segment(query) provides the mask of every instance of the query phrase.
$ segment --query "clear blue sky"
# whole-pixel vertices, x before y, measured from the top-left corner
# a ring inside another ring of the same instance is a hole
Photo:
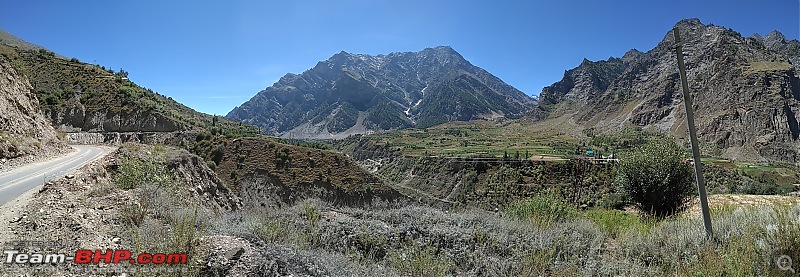
[[[576,66],[585,58],[596,60],[618,57],[631,48],[647,51],[655,46],[678,20],[697,16],[704,23],[729,27],[747,36],[757,33],[764,34],[777,29],[790,39],[797,39],[800,27],[800,7],[798,0],[650,1],[448,1],[441,0],[288,1],[47,1],[27,0],[23,1],[4,1],[0,6],[0,28],[28,41],[45,47],[64,56],[128,71],[133,82],[169,96],[202,112],[223,115],[288,73],[300,73],[341,50],[353,53],[377,54],[404,51],[418,51],[426,47],[448,44],[474,64],[485,69],[528,94],[538,94],[543,87],[559,80],[565,70]]]

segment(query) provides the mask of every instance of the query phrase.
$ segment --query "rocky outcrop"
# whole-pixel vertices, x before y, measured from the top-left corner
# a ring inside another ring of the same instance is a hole
[[[518,118],[535,104],[535,100],[482,69],[471,64],[450,47],[442,46],[415,52],[394,53],[374,56],[341,52],[301,74],[287,74],[278,81],[229,113],[226,117],[255,125],[268,134],[294,138],[338,138],[375,131],[416,127],[427,127],[449,121],[479,119]]]
[[[794,162],[800,161],[798,114],[800,110],[800,83],[795,62],[800,53],[791,51],[798,41],[788,41],[776,31],[766,37],[743,38],[739,33],[723,27],[703,24],[698,19],[686,19],[678,23],[683,41],[690,90],[693,96],[699,138],[722,148],[735,149],[754,149],[756,154],[751,151],[725,151],[728,158],[747,160],[767,159]],[[622,71],[612,68],[604,69],[601,75],[613,76],[605,89],[596,82],[584,82],[592,85],[569,86],[574,97],[565,96],[554,101],[543,101],[538,108],[548,108],[545,103],[556,107],[568,99],[574,99],[569,106],[577,123],[609,133],[632,125],[667,132],[679,137],[686,137],[685,113],[675,54],[671,47],[675,44],[671,30],[656,47],[645,53],[628,53],[622,60]],[[543,100],[552,88],[579,78],[566,76],[564,80],[543,90]],[[588,72],[587,62],[570,72]]]
[[[48,120],[42,113],[37,99],[27,78],[15,69],[7,58],[0,56],[0,159],[16,158],[28,155],[37,155],[65,151],[65,145],[58,137]]]

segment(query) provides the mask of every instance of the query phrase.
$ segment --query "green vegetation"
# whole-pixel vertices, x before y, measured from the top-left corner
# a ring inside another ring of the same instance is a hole
[[[365,119],[365,123],[371,123],[377,126],[378,128],[386,130],[391,129],[404,129],[412,126],[410,121],[404,113],[399,110],[402,110],[393,103],[387,102],[383,102],[370,108],[368,111],[368,115]]]
[[[123,157],[120,163],[118,174],[116,176],[116,183],[121,189],[130,190],[141,186],[154,185],[163,185],[170,186],[172,182],[171,176],[168,175],[162,161],[158,161],[144,160],[132,157]]]
[[[596,130],[594,128],[584,129],[584,133],[589,137],[588,147],[602,153],[608,153],[606,155],[613,153],[618,156],[623,153],[627,152],[629,150],[645,144],[650,141],[659,139],[662,135],[645,131],[640,128],[627,128],[620,132],[601,134],[595,134]]]
[[[423,247],[417,246],[415,247],[410,247],[401,252],[394,255],[389,258],[389,264],[402,273],[411,276],[448,276],[448,273],[453,270],[453,265],[449,263],[448,258],[438,255],[436,250],[431,247]]]
[[[327,128],[330,132],[334,133],[343,132],[351,127],[356,124],[359,115],[359,111],[350,103],[345,103],[340,105],[335,114],[327,124]]]
[[[709,193],[737,193],[767,195],[784,195],[796,190],[794,184],[800,183],[800,168],[796,165],[784,163],[765,163],[735,162],[723,159],[707,158],[703,158],[704,173]]]
[[[679,146],[671,139],[664,139],[659,141],[653,141],[634,151],[629,155],[623,157],[618,168],[618,172],[615,180],[619,187],[619,193],[628,197],[636,206],[642,212],[659,217],[669,216],[681,210],[695,191],[693,184],[694,173],[689,163],[685,162],[686,155],[685,149]]]
[[[527,220],[533,223],[537,226],[548,227],[554,223],[576,217],[577,211],[575,207],[570,205],[554,192],[550,191],[530,198],[513,203],[506,208],[505,212],[513,217],[523,220]]]

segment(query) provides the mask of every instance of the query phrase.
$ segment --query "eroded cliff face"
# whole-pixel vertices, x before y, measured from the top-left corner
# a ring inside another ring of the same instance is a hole
[[[229,211],[236,210],[241,207],[241,200],[225,186],[223,182],[213,170],[208,167],[205,161],[197,156],[189,154],[181,156],[171,161],[168,165],[178,181],[190,186],[191,197],[197,197],[200,202],[219,209]]]
[[[181,124],[170,118],[166,117],[159,113],[154,111],[135,111],[131,112],[121,111],[113,111],[106,109],[94,111],[89,111],[79,102],[75,106],[65,109],[51,112],[50,116],[55,123],[63,130],[69,132],[168,132],[179,131],[184,129]]]
[[[46,155],[54,152],[65,151],[66,146],[59,138],[48,120],[41,111],[38,101],[27,78],[15,69],[6,57],[0,55],[0,159],[6,159],[17,158],[29,155]]]
[[[688,81],[694,100],[694,107],[699,139],[723,148],[725,157],[743,160],[758,160],[763,159],[793,162],[800,161],[798,114],[800,110],[800,80],[794,62],[800,54],[784,49],[794,49],[798,42],[774,38],[779,36],[773,33],[768,39],[757,37],[745,38],[733,30],[718,26],[702,24],[698,19],[687,19],[678,23],[683,41]],[[604,67],[594,76],[615,76],[601,93],[595,88],[603,88],[603,79],[584,79],[581,86],[574,85],[561,90],[563,96],[550,104],[552,109],[566,100],[572,100],[571,108],[575,122],[587,127],[593,127],[602,132],[612,132],[632,125],[660,130],[682,138],[687,135],[681,85],[675,53],[671,48],[675,43],[671,30],[656,47],[645,53],[634,53],[623,58],[625,68],[619,75],[616,67]],[[569,72],[587,72],[606,62],[584,63]],[[570,76],[548,88],[555,88],[574,79]]]

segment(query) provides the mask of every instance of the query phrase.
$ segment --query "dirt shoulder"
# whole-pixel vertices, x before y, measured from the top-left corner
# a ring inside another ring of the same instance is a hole
[[[99,158],[77,169],[73,172],[61,178],[49,182],[49,185],[41,186],[30,190],[15,199],[8,202],[0,207],[0,245],[5,245],[10,241],[17,240],[20,234],[18,228],[18,224],[29,220],[31,211],[36,210],[31,204],[42,197],[45,192],[56,182],[63,182],[69,179],[73,179],[77,176],[86,175],[88,170],[99,165],[104,165],[104,161],[109,154],[117,149],[113,147],[102,147],[105,151]],[[60,155],[65,155],[68,153],[63,153]]]

